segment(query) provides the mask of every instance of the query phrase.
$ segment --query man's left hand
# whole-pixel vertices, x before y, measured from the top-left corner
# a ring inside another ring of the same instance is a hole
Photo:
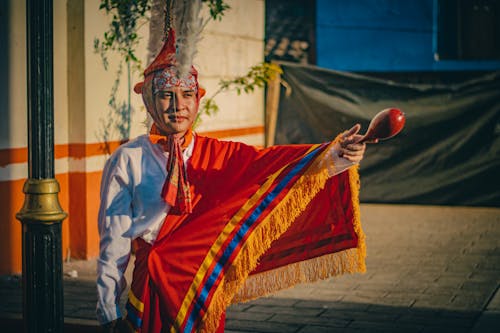
[[[361,124],[357,124],[347,131],[343,133],[342,138],[340,142],[340,147],[339,156],[350,161],[354,163],[359,163],[363,159],[366,148],[366,143],[359,143],[363,136],[358,134],[361,128]]]

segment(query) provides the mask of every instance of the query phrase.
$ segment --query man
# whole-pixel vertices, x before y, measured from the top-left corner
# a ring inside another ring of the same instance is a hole
[[[196,135],[191,129],[204,91],[199,87],[194,66],[186,77],[178,78],[175,56],[175,34],[171,29],[166,43],[158,56],[145,71],[145,81],[136,86],[135,91],[141,93],[146,107],[154,122],[150,135],[143,135],[121,146],[109,159],[103,171],[99,217],[100,247],[97,283],[98,294],[97,317],[108,331],[173,332],[223,332],[226,307],[232,302],[248,300],[303,281],[311,281],[340,273],[364,270],[364,238],[359,221],[357,201],[357,174],[355,168],[346,169],[360,162],[366,146],[357,142],[360,126],[356,125],[333,142],[317,145],[278,146],[261,149],[234,142],[224,142]],[[123,275],[131,253],[131,240],[136,240],[136,258],[132,283],[127,304],[127,320],[123,320],[118,304],[126,283]]]

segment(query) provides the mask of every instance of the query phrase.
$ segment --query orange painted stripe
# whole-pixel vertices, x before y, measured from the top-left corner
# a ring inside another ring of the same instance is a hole
[[[82,159],[87,157],[94,156],[102,155],[111,153],[115,150],[122,144],[127,141],[121,140],[123,141],[113,141],[102,143],[91,143],[87,144],[83,143],[79,143],[69,144],[69,154],[66,156],[55,157],[57,158],[72,157],[70,158]]]
[[[27,148],[13,148],[9,149],[4,149],[0,150],[0,167],[3,167],[9,164],[16,163],[23,163],[27,161],[28,157],[28,152]]]
[[[111,141],[104,143],[81,143],[59,144],[54,146],[54,157],[57,159],[70,157],[77,159],[82,159],[87,157],[103,155],[107,153],[111,153],[122,144],[126,141]],[[264,126],[255,126],[251,127],[211,131],[199,132],[200,135],[217,138],[217,139],[264,133]],[[16,163],[26,163],[28,160],[28,150],[25,146],[24,148],[14,148],[0,149],[0,167]]]
[[[82,143],[60,144],[54,146],[54,158],[57,159],[70,157],[77,159],[82,159],[87,157],[103,155],[107,153],[111,153],[125,141],[110,141],[112,142],[100,143],[92,143],[86,144]],[[28,160],[28,148],[24,147],[25,148],[20,148],[0,149],[0,168],[10,164],[19,163],[26,163]]]

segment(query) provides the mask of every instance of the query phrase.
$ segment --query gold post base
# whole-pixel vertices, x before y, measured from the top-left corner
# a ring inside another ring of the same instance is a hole
[[[67,215],[62,209],[59,203],[58,196],[60,189],[59,185],[56,179],[29,179],[24,183],[23,191],[25,194],[25,199],[22,209],[16,214],[16,218],[23,223],[42,223],[46,224],[59,223],[67,217]]]

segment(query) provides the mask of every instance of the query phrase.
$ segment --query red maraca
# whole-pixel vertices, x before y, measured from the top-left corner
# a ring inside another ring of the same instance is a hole
[[[396,135],[403,129],[405,122],[405,116],[403,112],[398,109],[394,108],[389,108],[381,111],[373,117],[370,123],[367,131],[364,135],[359,142],[363,142],[375,140],[375,139],[382,140],[388,139]]]

